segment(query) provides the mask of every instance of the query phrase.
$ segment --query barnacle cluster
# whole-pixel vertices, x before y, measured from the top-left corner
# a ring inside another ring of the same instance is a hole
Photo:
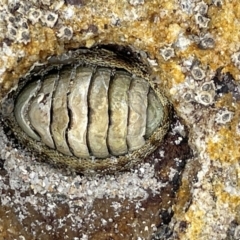
[[[216,88],[214,83],[212,79],[213,76],[212,73],[209,73],[206,67],[202,66],[197,60],[190,58],[191,59],[186,59],[183,63],[182,67],[184,72],[186,76],[186,78],[184,86],[184,93],[182,96],[183,100],[184,99],[188,102],[195,102],[205,106],[208,106],[214,103],[214,98],[216,95]]]
[[[25,44],[27,44],[30,40],[30,33],[28,23],[26,18],[21,17],[21,13],[19,11],[19,13],[15,15],[10,13],[6,11],[7,12],[2,11],[0,15],[1,22],[4,23],[4,22],[7,24],[2,24],[2,28],[3,32],[7,32],[6,33],[5,37],[12,41],[15,40],[18,42],[22,42]]]
[[[8,5],[1,6],[2,9],[0,13],[1,24],[2,30],[0,34],[0,38],[3,39],[25,44],[29,43],[31,39],[31,29],[29,29],[29,23],[34,26],[39,24],[50,28],[54,27],[58,21],[59,17],[57,12],[59,8],[63,6],[64,2],[62,1],[57,1],[53,4],[51,9],[47,8],[51,4],[50,1],[42,1],[41,3],[37,3],[17,1],[11,1]],[[61,22],[56,29],[57,33],[58,32],[57,36],[64,39],[71,39],[73,32],[71,27],[64,26]],[[39,8],[39,4],[43,4],[43,8]]]

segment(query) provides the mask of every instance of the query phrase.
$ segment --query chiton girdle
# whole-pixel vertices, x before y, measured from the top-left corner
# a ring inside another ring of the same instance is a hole
[[[9,94],[8,99],[14,99],[14,110],[8,114],[4,114],[4,124],[10,127],[17,139],[31,150],[39,154],[41,158],[57,166],[68,167],[78,172],[90,173],[95,172],[111,172],[128,169],[143,159],[155,150],[162,140],[168,129],[170,109],[169,102],[162,92],[154,86],[151,80],[148,66],[140,59],[134,55],[128,56],[100,48],[94,49],[80,49],[72,51],[58,57],[51,57],[42,66],[34,67],[29,74],[20,80],[17,90]],[[138,118],[141,118],[140,123],[136,124]],[[81,99],[77,96],[83,95]],[[77,104],[81,107],[77,108]]]

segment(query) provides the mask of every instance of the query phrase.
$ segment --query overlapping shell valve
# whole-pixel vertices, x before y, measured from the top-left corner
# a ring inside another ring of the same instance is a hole
[[[168,130],[169,122],[169,103],[161,91],[154,89],[149,76],[142,63],[125,59],[112,52],[100,49],[94,50],[79,49],[66,56],[50,59],[38,74],[32,74],[24,79],[13,96],[15,102],[13,111],[7,118],[7,122],[19,141],[25,143],[30,150],[35,151],[54,164],[71,168],[79,172],[123,170],[132,166],[143,159],[155,150]]]

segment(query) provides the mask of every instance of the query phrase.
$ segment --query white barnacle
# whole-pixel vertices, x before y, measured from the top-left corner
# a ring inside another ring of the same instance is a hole
[[[175,53],[173,48],[169,46],[170,47],[165,47],[162,49],[160,49],[160,52],[165,61],[167,61],[176,55],[175,54]]]
[[[53,12],[47,11],[44,16],[45,17],[41,19],[43,22],[44,23],[49,27],[53,27],[57,21],[58,19],[58,14],[56,14]]]
[[[195,15],[195,20],[197,25],[201,28],[207,28],[208,26],[208,22],[209,24],[210,19],[198,13]]]
[[[205,82],[201,87],[202,91],[215,91],[215,86],[213,81],[209,81],[211,82]]]
[[[204,36],[199,39],[198,47],[201,49],[205,50],[207,49],[211,49],[215,47],[215,42],[214,37],[210,34],[205,34]]]
[[[205,72],[200,67],[196,66],[194,66],[191,70],[192,77],[196,80],[197,80],[199,81],[204,79],[205,77]]]
[[[70,40],[71,39],[73,35],[73,31],[71,27],[63,26],[59,29],[59,30],[57,34],[58,37],[64,39]]]
[[[225,124],[229,122],[230,122],[233,117],[233,112],[232,112],[227,109],[223,109],[225,110],[220,110],[217,114],[215,119],[216,123],[221,124]]]
[[[192,9],[194,4],[193,1],[189,0],[180,0],[179,3],[182,10],[182,11],[188,13],[186,14],[190,14],[192,13]]]
[[[189,91],[183,94],[183,99],[187,102],[192,102],[190,101],[194,100],[194,95],[192,91]]]
[[[195,100],[199,103],[205,106],[208,106],[212,104],[214,99],[213,93],[212,95],[210,92],[206,91],[200,91],[200,93],[199,91],[195,97]]]
[[[42,17],[42,13],[39,9],[31,8],[28,14],[28,18],[32,23],[33,24],[37,23]]]
[[[195,12],[200,14],[203,15],[207,14],[208,9],[208,5],[204,2],[202,1],[198,3],[197,3],[195,8],[194,9]]]
[[[29,30],[22,30],[24,31],[20,31],[19,34],[19,39],[20,37],[19,42],[23,42],[24,44],[28,44],[26,43],[30,42],[30,35]]]
[[[6,35],[9,39],[13,40],[16,39],[17,33],[17,29],[12,26],[8,26]]]

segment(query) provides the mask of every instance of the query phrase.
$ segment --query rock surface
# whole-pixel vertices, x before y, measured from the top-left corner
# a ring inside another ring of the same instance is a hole
[[[6,137],[6,129],[0,131],[0,144],[1,154],[0,169],[0,239],[166,239],[197,240],[206,239],[240,239],[240,153],[239,149],[240,137],[240,90],[239,86],[240,74],[240,3],[236,0],[228,1],[218,0],[194,1],[182,0],[176,1],[159,0],[149,1],[125,0],[93,1],[79,0],[53,1],[49,0],[13,1],[3,0],[0,6],[0,85],[0,99],[3,99],[10,90],[16,88],[19,78],[28,72],[33,64],[44,62],[50,56],[63,53],[73,48],[112,44],[128,46],[146,57],[153,70],[153,79],[158,87],[164,90],[172,104],[175,112],[171,129],[162,146],[148,159],[131,171],[90,178],[73,174],[66,170],[52,168],[47,164],[36,161],[34,155],[26,151],[15,142]]]

